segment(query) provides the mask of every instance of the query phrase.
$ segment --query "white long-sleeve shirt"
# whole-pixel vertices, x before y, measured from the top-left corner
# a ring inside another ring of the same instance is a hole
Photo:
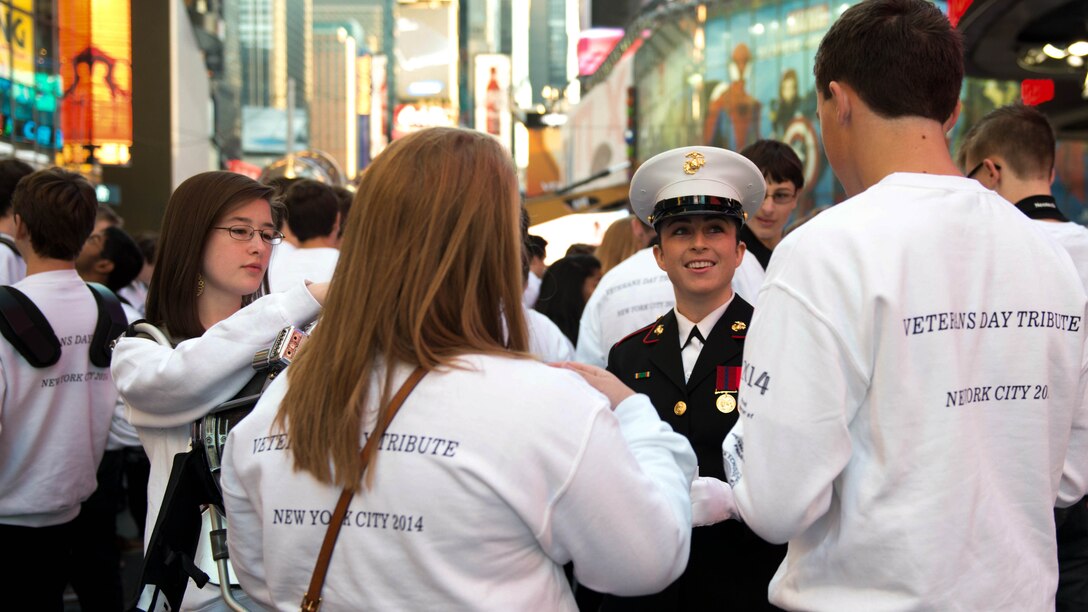
[[[789,553],[770,586],[770,602],[790,610],[1053,610],[1057,571],[1052,507],[1071,504],[1088,490],[1088,345],[1085,330],[1088,300],[1067,254],[1042,236],[1018,210],[970,179],[894,173],[863,193],[822,214],[783,240],[776,250],[756,305],[746,346],[739,406],[742,418],[724,442],[726,466],[741,515],[756,533],[772,542],[789,542]]]
[[[612,413],[606,399],[573,373],[530,360],[468,355],[463,360],[467,368],[430,372],[408,398],[384,436],[376,457],[373,487],[354,497],[331,562],[323,594],[322,610],[576,610],[561,565],[573,559],[580,583],[600,591],[630,594],[656,593],[677,577],[686,566],[690,535],[689,488],[696,460],[689,444],[660,420],[645,395],[628,398]],[[290,380],[290,371],[272,383],[253,412],[230,433],[222,479],[229,521],[229,546],[242,586],[255,601],[270,609],[295,610],[306,588],[339,491],[293,469],[289,435],[271,427]],[[411,370],[401,366],[395,378],[398,387]],[[368,405],[378,400],[374,389]]]
[[[117,394],[107,369],[90,364],[89,346],[98,318],[97,301],[73,269],[32,274],[13,286],[31,299],[49,322],[61,345],[61,357],[55,365],[44,368],[34,368],[4,339],[0,338],[0,524],[41,527],[66,523],[78,515],[81,504],[97,487],[96,471],[104,451]]]
[[[580,362],[602,367],[606,367],[608,353],[614,344],[670,310],[676,304],[673,287],[666,273],[658,267],[651,247],[639,251],[614,267],[605,274],[587,302],[581,318],[575,359]]]
[[[5,245],[0,244],[0,285],[13,285],[26,277],[26,267],[25,260],[12,249]],[[13,241],[12,237],[4,233],[0,233],[0,237]]]
[[[282,292],[298,285],[304,285],[305,281],[318,282],[328,282],[332,277],[338,261],[339,249],[326,247],[314,248],[295,248],[287,250],[280,250],[284,243],[276,246],[276,252],[271,261],[268,274],[271,292]]]
[[[202,336],[183,341],[174,348],[143,338],[122,338],[115,347],[111,367],[116,385],[127,406],[127,419],[136,428],[151,464],[148,488],[148,525],[155,524],[168,481],[174,455],[188,451],[190,446],[190,424],[216,406],[232,398],[253,377],[252,360],[256,352],[269,346],[281,329],[289,325],[303,326],[317,317],[320,306],[303,284],[288,291],[265,296],[208,329]],[[186,607],[202,605],[195,597],[195,585],[191,582],[186,594]],[[218,588],[209,584],[204,601],[218,598]],[[145,536],[145,546],[153,531],[149,528]]]

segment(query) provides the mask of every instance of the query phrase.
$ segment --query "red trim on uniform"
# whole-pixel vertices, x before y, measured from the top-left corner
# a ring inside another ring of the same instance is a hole
[[[735,335],[731,337],[733,338],[731,339],[738,340],[744,340],[746,336],[742,335]]]
[[[656,321],[645,327],[639,329],[633,332],[622,338],[613,345],[613,347],[617,346],[647,330],[650,330],[652,333],[653,328],[659,323]]]
[[[643,343],[648,345],[657,343],[660,339],[660,335],[654,334],[654,331],[659,324],[660,323],[656,322],[650,326],[650,330],[643,339]]]

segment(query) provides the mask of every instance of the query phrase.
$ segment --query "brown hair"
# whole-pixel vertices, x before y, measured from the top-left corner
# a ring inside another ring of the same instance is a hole
[[[1047,117],[1034,107],[1016,104],[996,109],[981,118],[964,136],[957,158],[958,165],[964,167],[968,158],[978,161],[993,155],[1001,155],[1014,175],[1021,179],[1049,179],[1055,157],[1055,134]]]
[[[612,268],[638,251],[640,246],[631,228],[631,224],[635,217],[627,216],[613,222],[607,229],[595,254],[600,262],[602,274],[606,273]]]
[[[311,179],[304,179],[293,183],[285,192],[283,199],[288,214],[287,225],[300,243],[316,237],[327,237],[333,232],[339,212],[339,200],[332,187]]]
[[[455,128],[430,128],[394,141],[365,171],[350,212],[341,252],[319,326],[287,372],[291,382],[275,422],[289,431],[296,470],[304,470],[322,482],[356,490],[362,482],[359,441],[373,372],[381,364],[410,364],[432,370],[440,366],[457,366],[457,357],[468,354],[510,354],[527,350],[527,335],[521,301],[519,195],[512,161],[500,144],[487,134]],[[394,367],[387,367],[380,388],[379,419],[383,416],[392,391]]]
[[[206,244],[212,228],[224,215],[249,202],[261,199],[269,201],[274,222],[281,215],[282,205],[270,199],[274,190],[240,174],[223,171],[212,171],[198,174],[182,182],[172,194],[165,210],[156,251],[156,263],[148,289],[146,316],[151,323],[166,327],[173,338],[186,339],[201,336],[205,331],[198,314],[196,295],[198,276],[202,269]],[[242,298],[243,307],[261,295],[260,290],[256,293]]]
[[[962,38],[938,7],[926,0],[866,0],[847,9],[831,27],[821,42],[815,58],[814,71],[817,88],[825,100],[831,97],[829,82],[837,81],[850,85],[870,109],[886,119],[912,116],[923,117],[942,123],[949,119],[957,106],[964,72]]]
[[[773,140],[759,140],[744,148],[740,153],[754,163],[764,176],[776,182],[791,182],[798,191],[802,190],[804,186],[804,175],[802,162],[793,149],[787,144]]]
[[[26,228],[34,252],[41,257],[69,261],[74,261],[94,228],[96,212],[98,205],[94,190],[90,183],[81,175],[58,168],[49,168],[29,174],[19,181],[12,195],[12,210]]]

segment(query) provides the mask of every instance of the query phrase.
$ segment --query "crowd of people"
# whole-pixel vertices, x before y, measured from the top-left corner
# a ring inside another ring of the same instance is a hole
[[[173,191],[157,235],[130,236],[83,176],[0,160],[0,537],[7,547],[0,573],[12,609],[60,610],[69,584],[85,610],[427,610],[1088,610],[1088,229],[1064,217],[1053,196],[1055,135],[1044,115],[1027,106],[1000,108],[973,125],[954,157],[944,136],[958,119],[963,44],[940,10],[924,0],[866,0],[844,11],[821,42],[814,61],[821,132],[828,159],[849,198],[786,230],[805,188],[802,162],[788,145],[764,139],[738,152],[707,146],[685,146],[650,157],[631,177],[630,216],[611,225],[600,246],[578,245],[547,266],[547,242],[531,234],[508,151],[487,134],[456,128],[430,128],[396,140],[368,166],[354,193],[310,180],[258,181],[222,170],[194,175]],[[148,551],[136,593],[121,592],[115,514],[128,506]]]

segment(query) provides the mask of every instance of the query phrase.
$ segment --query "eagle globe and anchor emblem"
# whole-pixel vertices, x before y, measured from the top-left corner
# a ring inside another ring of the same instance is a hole
[[[683,165],[683,172],[688,175],[693,175],[706,164],[705,158],[701,153],[693,151],[684,156],[686,160]]]

